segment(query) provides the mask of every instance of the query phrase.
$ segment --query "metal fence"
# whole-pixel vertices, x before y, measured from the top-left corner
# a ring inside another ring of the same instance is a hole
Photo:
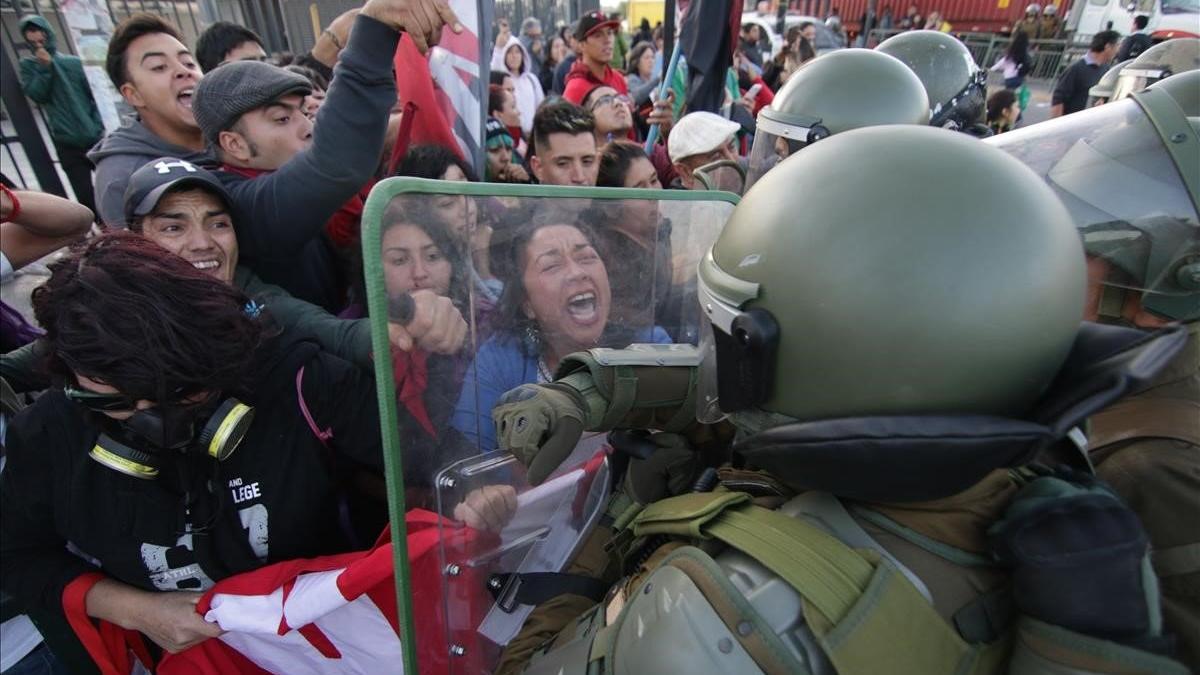
[[[58,0],[0,0],[0,35],[6,62],[4,72],[6,95],[0,108],[0,162],[7,177],[20,186],[66,195],[66,180],[59,180],[58,161],[48,134],[45,115],[39,106],[20,95],[16,87],[16,66],[21,56],[27,55],[24,39],[18,28],[19,18],[31,14],[42,15],[57,34],[61,52],[78,55],[78,46],[74,44]],[[185,43],[192,45],[207,26],[216,21],[227,21],[249,27],[261,36],[266,50],[274,54],[301,53],[311,48],[321,28],[343,11],[361,5],[361,0],[318,0],[307,2],[287,0],[104,0],[114,25],[140,11],[164,17],[177,27]]]
[[[1027,77],[1038,79],[1055,79],[1074,61],[1081,57],[1086,50],[1086,42],[1081,46],[1077,35],[1075,39],[1030,40],[1029,52],[1034,63]],[[967,48],[975,62],[983,69],[990,68],[1003,55],[1011,40],[1009,36],[990,33],[954,33]],[[870,32],[867,44],[873,46],[902,31],[877,29]]]

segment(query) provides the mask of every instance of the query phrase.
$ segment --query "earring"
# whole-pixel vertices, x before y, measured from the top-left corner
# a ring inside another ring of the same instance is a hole
[[[535,354],[540,352],[541,343],[540,332],[536,323],[530,322],[526,324],[524,331],[524,341],[529,352]]]

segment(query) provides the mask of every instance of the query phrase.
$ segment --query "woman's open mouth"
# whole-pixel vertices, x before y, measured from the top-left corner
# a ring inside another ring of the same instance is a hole
[[[598,319],[599,315],[597,308],[597,299],[594,291],[586,291],[574,295],[569,298],[567,305],[567,312],[573,320],[579,323],[586,324],[592,323]]]

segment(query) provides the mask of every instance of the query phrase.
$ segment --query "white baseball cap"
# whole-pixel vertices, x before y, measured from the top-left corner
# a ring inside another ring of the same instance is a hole
[[[671,130],[668,142],[668,152],[672,162],[677,162],[692,156],[710,153],[724,146],[741,128],[740,124],[710,112],[699,111],[685,114]]]

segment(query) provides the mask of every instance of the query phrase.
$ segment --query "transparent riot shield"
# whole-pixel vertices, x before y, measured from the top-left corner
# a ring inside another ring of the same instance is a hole
[[[1010,153],[1044,178],[1070,211],[1089,257],[1089,277],[1103,285],[1124,289],[1138,293],[1143,307],[1169,319],[1184,320],[1200,317],[1200,218],[1196,206],[1200,195],[1200,156],[1197,133],[1165,92],[1149,92],[1006,133],[984,141]]]
[[[490,673],[535,606],[559,588],[551,575],[567,570],[607,508],[614,478],[604,435],[585,436],[569,459],[540,486],[529,486],[522,464],[498,446],[490,412],[502,394],[518,385],[551,380],[559,359],[572,352],[597,347],[621,348],[635,343],[698,343],[702,331],[695,270],[736,206],[737,196],[721,192],[516,186],[399,178],[380,182],[370,196],[363,217],[364,268],[385,442],[388,496],[402,608],[410,601],[411,580],[401,547],[405,510],[424,509],[440,516],[440,607],[418,607],[421,620],[436,616],[437,630],[418,624],[417,634],[442,640],[448,673]],[[402,351],[395,344],[407,325],[418,333],[424,326],[413,316],[431,295],[447,297],[467,326],[462,344],[426,344],[414,333],[415,347]]]

